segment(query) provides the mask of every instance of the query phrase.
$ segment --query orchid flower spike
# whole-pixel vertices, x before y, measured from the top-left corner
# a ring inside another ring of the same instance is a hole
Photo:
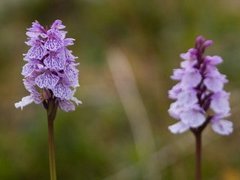
[[[77,99],[74,95],[76,89],[79,85],[78,76],[79,72],[77,68],[76,68],[79,63],[74,62],[76,58],[72,53],[67,47],[74,44],[74,39],[70,38],[66,38],[67,31],[61,30],[65,28],[61,20],[55,20],[49,29],[45,28],[36,21],[32,23],[32,27],[28,28],[26,34],[28,37],[26,43],[30,48],[26,54],[24,54],[24,59],[27,63],[22,67],[23,83],[26,89],[30,94],[27,96],[22,98],[22,100],[16,103],[14,107],[23,109],[27,105],[33,102],[37,104],[43,103],[44,107],[47,108],[50,101],[55,103],[61,109],[66,112],[75,110],[75,105],[81,104],[81,101]]]
[[[233,130],[233,125],[231,121],[225,119],[230,115],[229,97],[230,93],[224,91],[223,87],[228,81],[225,75],[220,73],[216,66],[224,61],[221,57],[216,55],[212,56],[205,56],[204,53],[205,49],[212,45],[213,41],[207,40],[200,35],[196,40],[195,47],[188,50],[187,52],[180,55],[182,60],[180,69],[174,69],[172,79],[179,82],[169,91],[169,98],[176,100],[170,106],[168,111],[171,117],[179,121],[168,128],[173,134],[182,133],[190,129],[194,130],[198,128],[204,129],[210,123],[212,128],[216,133],[223,135],[229,135]]]

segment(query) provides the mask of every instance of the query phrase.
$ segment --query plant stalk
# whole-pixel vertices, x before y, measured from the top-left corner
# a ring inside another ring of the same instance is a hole
[[[50,179],[53,180],[57,180],[56,170],[55,155],[54,135],[54,118],[55,120],[58,105],[55,103],[54,99],[52,99],[48,102],[47,106],[46,111],[47,109],[48,123],[48,137],[49,155],[49,161],[50,175]]]
[[[54,136],[54,121],[50,119],[48,119],[48,138],[49,154],[49,160],[50,174],[51,180],[55,180],[57,179],[56,174],[56,170],[55,157],[55,153]]]
[[[201,180],[201,160],[202,156],[201,158],[202,154],[201,155],[202,151],[202,144],[201,139],[202,133],[201,131],[197,131],[195,132],[194,133],[196,142],[195,153],[195,159],[196,157],[195,162],[195,180]]]

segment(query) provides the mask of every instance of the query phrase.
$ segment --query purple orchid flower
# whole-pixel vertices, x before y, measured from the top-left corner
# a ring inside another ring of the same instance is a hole
[[[32,27],[29,28],[26,34],[28,37],[26,44],[31,47],[25,55],[24,53],[24,59],[27,63],[22,67],[22,75],[24,76],[23,83],[26,89],[31,94],[23,98],[20,102],[15,103],[15,107],[23,109],[23,107],[32,103],[40,104],[42,103],[47,112],[48,126],[49,161],[50,173],[50,180],[56,180],[57,178],[55,159],[54,134],[54,122],[58,107],[66,112],[75,110],[75,104],[78,105],[82,102],[73,96],[79,84],[78,79],[79,70],[75,67],[79,64],[74,61],[78,57],[73,56],[71,51],[66,48],[73,44],[74,39],[65,37],[67,32],[62,30],[65,28],[61,20],[55,20],[50,29],[46,29],[36,21],[32,23]]]
[[[78,78],[79,71],[76,67],[79,63],[74,62],[77,57],[72,55],[72,51],[68,50],[67,47],[74,44],[74,39],[65,37],[67,32],[62,30],[66,27],[63,25],[61,20],[55,20],[52,25],[50,29],[46,29],[36,21],[32,23],[32,27],[28,28],[26,34],[28,37],[26,44],[31,47],[25,55],[24,53],[24,59],[27,63],[23,66],[22,70],[22,74],[24,77],[23,82],[26,90],[31,94],[23,98],[20,102],[15,103],[15,107],[23,109],[27,105],[33,102],[37,104],[43,103],[45,107],[46,107],[50,99],[54,99],[55,102],[62,110],[67,112],[75,110],[75,104],[78,105],[82,103],[74,96],[76,89],[79,85]]]
[[[207,124],[211,124],[212,129],[217,133],[223,135],[229,135],[233,130],[233,123],[226,119],[230,114],[229,99],[230,93],[225,92],[223,88],[224,84],[228,82],[225,75],[221,74],[215,66],[223,62],[221,56],[204,56],[205,49],[212,45],[213,41],[204,39],[201,35],[196,40],[195,48],[192,48],[179,56],[184,60],[181,64],[181,68],[174,70],[171,79],[179,81],[169,92],[169,98],[176,100],[170,105],[169,112],[170,116],[179,122],[168,127],[170,131],[175,134],[184,132],[191,129],[205,128]]]

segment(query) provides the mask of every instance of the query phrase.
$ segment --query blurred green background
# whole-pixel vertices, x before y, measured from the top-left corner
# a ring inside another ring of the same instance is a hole
[[[27,107],[22,111],[14,108],[14,103],[27,94],[22,83],[21,69],[24,64],[22,54],[28,51],[28,47],[24,44],[26,28],[31,26],[32,21],[37,20],[44,25],[49,25],[56,19],[61,19],[67,28],[68,36],[76,39],[75,45],[70,47],[80,62],[80,82],[81,86],[77,91],[76,96],[84,102],[75,112],[67,113],[59,111],[55,123],[56,155],[58,180],[186,180],[194,178],[194,146],[192,134],[188,132],[181,135],[174,135],[169,132],[167,126],[176,122],[166,113],[171,102],[167,96],[167,92],[175,82],[170,80],[172,69],[178,67],[180,62],[179,54],[192,47],[196,36],[201,34],[207,38],[214,40],[215,44],[206,52],[212,55],[217,54],[224,58],[224,63],[220,66],[221,72],[227,75],[230,82],[225,88],[231,92],[232,117],[228,118],[234,121],[234,133],[227,137],[217,135],[208,127],[204,133],[203,166],[203,179],[210,180],[240,180],[240,135],[238,118],[240,114],[240,65],[239,61],[240,53],[240,1],[234,0],[192,0],[85,0],[0,0],[0,95],[1,99],[0,108],[0,180],[45,180],[49,178],[47,134],[47,123],[45,110],[41,106],[31,105]]]

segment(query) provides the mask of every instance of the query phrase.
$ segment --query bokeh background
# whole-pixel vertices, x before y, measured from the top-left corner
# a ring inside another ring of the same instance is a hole
[[[234,122],[234,133],[227,137],[217,135],[208,127],[204,133],[203,166],[203,179],[210,180],[240,180],[240,137],[239,128],[240,106],[240,1],[236,0],[178,0],[39,0],[0,0],[0,7],[0,114],[0,180],[45,180],[49,178],[46,111],[40,106],[30,105],[22,111],[14,108],[14,103],[27,94],[22,83],[21,69],[24,64],[22,54],[27,52],[28,48],[24,43],[26,39],[26,28],[31,26],[32,21],[37,20],[44,25],[49,25],[56,19],[61,19],[67,27],[68,36],[76,39],[75,45],[71,47],[75,55],[79,57],[80,67],[80,87],[75,95],[84,102],[75,112],[67,113],[59,111],[55,123],[56,155],[58,180],[186,180],[194,178],[194,144],[192,134],[188,132],[181,135],[173,135],[166,128],[175,121],[168,116],[167,110],[171,102],[167,97],[167,92],[175,82],[170,80],[172,69],[178,67],[180,62],[179,54],[192,47],[196,36],[200,34],[215,41],[215,45],[208,50],[208,54],[218,54],[224,58],[224,63],[220,66],[221,72],[227,75],[230,81],[226,88],[231,94],[232,115],[230,119]]]

